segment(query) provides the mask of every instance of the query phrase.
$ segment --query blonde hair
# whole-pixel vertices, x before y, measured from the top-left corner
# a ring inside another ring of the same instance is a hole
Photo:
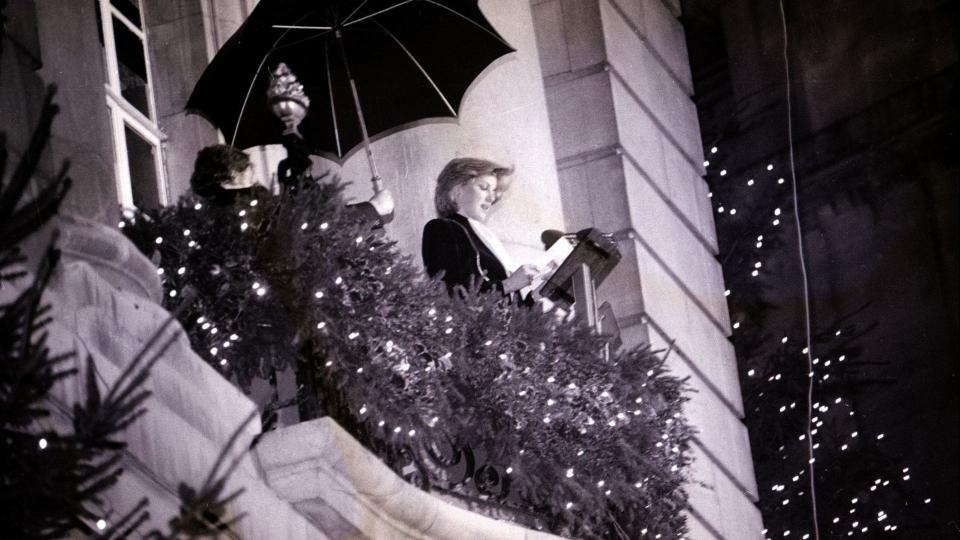
[[[512,174],[513,169],[488,160],[467,157],[453,159],[445,166],[438,176],[435,194],[435,206],[438,214],[442,217],[448,217],[459,211],[453,196],[454,189],[465,184],[478,177],[489,175],[495,176],[498,181],[497,195],[495,202],[500,199],[500,193],[506,190],[507,182],[501,182],[501,179]]]

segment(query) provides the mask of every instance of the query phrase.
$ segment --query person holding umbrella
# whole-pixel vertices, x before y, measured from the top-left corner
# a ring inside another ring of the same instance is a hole
[[[228,145],[218,144],[205,147],[198,152],[190,180],[191,190],[210,205],[216,207],[246,206],[252,201],[270,196],[270,191],[254,179],[252,163],[246,153]],[[368,201],[347,205],[348,209],[353,212],[362,220],[373,224],[377,227],[389,222],[393,219],[392,200],[388,201],[384,198],[384,192],[377,193]],[[385,200],[390,206],[385,208]]]
[[[468,289],[478,285],[481,292],[497,290],[509,295],[531,284],[540,271],[533,265],[516,263],[497,237],[485,224],[489,210],[497,203],[510,184],[511,169],[487,160],[474,158],[459,158],[450,161],[439,174],[435,194],[435,206],[439,217],[428,222],[423,229],[422,254],[427,273],[432,277],[440,275],[451,294],[458,288]]]
[[[250,159],[244,152],[227,145],[218,144],[205,147],[198,152],[190,180],[190,186],[194,193],[214,206],[229,206],[239,202],[246,202],[269,195],[269,190],[255,181]]]

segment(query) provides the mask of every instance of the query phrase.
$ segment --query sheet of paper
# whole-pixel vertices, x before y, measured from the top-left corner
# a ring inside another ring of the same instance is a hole
[[[534,291],[538,291],[563,262],[573,251],[574,247],[567,238],[560,238],[545,252],[533,263],[540,269],[540,273],[535,277],[530,285],[521,289],[520,292],[524,296]]]

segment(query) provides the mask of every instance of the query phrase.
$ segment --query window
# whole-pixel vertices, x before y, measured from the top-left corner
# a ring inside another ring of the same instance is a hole
[[[115,173],[120,204],[126,208],[134,207],[147,208],[167,204],[169,197],[162,164],[162,143],[165,137],[157,125],[150,70],[150,66],[141,0],[97,0],[98,22],[107,70],[106,99],[111,121],[115,159]]]

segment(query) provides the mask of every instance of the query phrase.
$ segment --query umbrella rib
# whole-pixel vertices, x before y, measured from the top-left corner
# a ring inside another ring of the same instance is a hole
[[[367,15],[351,22],[343,24],[343,27],[348,27],[366,20],[380,15],[384,13],[392,10],[414,1],[415,0],[404,0],[394,5],[386,8],[385,8],[369,15]]]
[[[254,75],[249,86],[240,109],[230,143],[231,147],[235,146],[235,141],[238,134],[240,124],[243,118],[245,111],[247,105],[254,86],[258,77],[270,54],[269,50],[263,57]]]
[[[351,18],[367,4],[370,0],[363,0],[355,9],[344,18],[342,24],[348,23]]]
[[[329,26],[311,26],[289,25],[272,25],[272,28],[278,29],[297,30],[330,30],[333,28]]]
[[[390,31],[377,21],[373,21],[376,25],[382,29],[386,35],[390,37],[403,51],[419,70],[439,96],[447,108],[454,117],[456,117],[457,113],[453,108],[448,100],[425,69],[406,47]]]
[[[325,40],[324,53],[327,78],[327,83],[330,101],[331,117],[332,119],[338,158],[342,158],[342,152],[336,112],[335,101],[332,86],[332,79],[330,70],[329,53],[329,40]]]
[[[500,36],[495,32],[492,31],[476,21],[464,15],[450,7],[439,3],[433,0],[421,0],[425,2],[446,10],[471,23],[490,35],[509,48],[512,49],[514,48],[509,44]]]
[[[331,33],[333,29],[321,31],[316,34],[305,37],[276,46],[271,49],[271,53],[287,49],[318,38],[323,37]],[[297,28],[309,28],[307,27],[294,27]]]

